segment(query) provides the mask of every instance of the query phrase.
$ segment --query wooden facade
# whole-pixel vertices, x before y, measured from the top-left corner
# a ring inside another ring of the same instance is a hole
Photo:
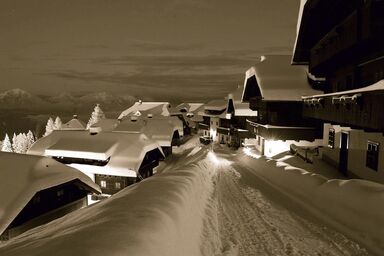
[[[367,131],[384,131],[384,111],[383,113],[384,105],[384,91],[371,91],[369,92],[345,94],[334,96],[308,98],[304,100],[304,107],[303,112],[304,116],[310,117],[351,127],[358,129],[363,129]]]
[[[310,73],[318,77],[326,77],[326,82],[321,89],[326,93],[345,92],[345,94],[334,96],[306,99],[303,113],[305,117],[338,123],[347,126],[376,131],[384,131],[382,108],[384,100],[384,94],[382,90],[368,91],[363,91],[358,94],[347,91],[366,87],[384,79],[384,0],[350,0],[320,1],[308,0],[304,7],[293,60],[294,64],[308,64]]]
[[[7,240],[22,233],[31,228],[44,224],[62,216],[70,212],[85,206],[87,205],[87,194],[89,193],[90,189],[86,187],[83,183],[78,180],[74,180],[63,184],[39,191],[31,199],[20,212],[4,232],[0,235],[0,240]]]
[[[330,82],[331,90],[346,90],[364,86],[374,82],[363,79],[361,64],[371,61],[384,54],[382,45],[384,41],[384,6],[383,1],[375,0],[360,1],[352,0],[347,1],[335,1],[340,2],[335,9],[331,6],[320,11],[320,15],[327,15],[325,23],[330,24],[325,27],[323,32],[311,37],[318,38],[310,48],[309,60],[309,68],[311,73],[319,76],[323,76],[331,78]],[[334,12],[335,15],[331,18],[326,12]],[[314,11],[319,11],[316,6]],[[343,88],[335,88],[337,85]]]
[[[299,101],[264,101],[260,97],[256,98],[251,98],[250,103],[250,109],[258,111],[258,116],[256,120],[248,123],[255,129],[251,130],[257,135],[266,139],[283,140],[306,140],[311,141],[322,137],[322,131],[320,123],[315,120],[306,119],[302,117],[303,103]]]

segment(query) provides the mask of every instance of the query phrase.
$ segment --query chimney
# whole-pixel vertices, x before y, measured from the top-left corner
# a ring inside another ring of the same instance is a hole
[[[78,119],[78,115],[74,114],[76,115],[73,115],[73,119]]]

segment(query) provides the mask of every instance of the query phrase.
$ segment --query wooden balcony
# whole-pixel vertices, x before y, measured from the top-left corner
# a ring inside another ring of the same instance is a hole
[[[358,129],[363,129],[369,131],[375,131],[384,132],[384,89],[382,90],[366,91],[362,90],[358,90],[334,93],[329,95],[308,97],[303,98],[304,103],[303,112],[303,116],[310,118],[318,119],[343,125]],[[383,86],[384,88],[384,82],[382,82]]]
[[[310,51],[310,69],[311,73],[318,74],[322,74],[324,68],[329,66],[329,61],[338,62],[337,58],[341,55],[343,60],[345,55],[346,51],[353,48],[357,44],[358,40],[358,18],[357,11],[355,11],[342,22],[327,33]]]
[[[206,124],[202,123],[198,123],[198,129],[205,130],[209,130],[210,128],[210,126]]]
[[[271,140],[297,140],[295,141],[303,140],[312,141],[321,137],[319,130],[314,127],[306,127],[284,126],[268,125],[252,122],[249,123],[253,128],[253,133],[266,139]]]

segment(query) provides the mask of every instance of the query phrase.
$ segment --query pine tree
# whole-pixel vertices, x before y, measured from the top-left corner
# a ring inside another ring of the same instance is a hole
[[[61,129],[62,125],[62,122],[59,116],[57,116],[54,123],[54,129],[57,130]]]
[[[19,133],[17,136],[17,141],[18,151],[17,153],[25,154],[27,152],[28,146],[27,135],[24,133]]]
[[[54,129],[54,123],[52,118],[50,117],[47,122],[46,127],[45,134],[42,136],[44,137],[50,134],[51,134]]]
[[[3,142],[1,151],[6,152],[13,152],[12,145],[10,140],[8,134],[6,134],[4,139]]]
[[[35,138],[32,132],[32,131],[29,130],[27,134],[27,150],[31,148],[32,144],[35,142]]]
[[[89,129],[92,125],[96,123],[102,119],[105,119],[105,115],[101,108],[99,104],[97,104],[94,109],[88,122],[86,129]]]
[[[17,149],[16,151],[17,145],[17,137],[16,133],[13,133],[12,142],[12,148],[13,152],[16,152],[17,154]]]

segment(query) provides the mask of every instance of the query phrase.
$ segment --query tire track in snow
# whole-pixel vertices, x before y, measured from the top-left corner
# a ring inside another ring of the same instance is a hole
[[[366,251],[342,235],[330,229],[321,226],[299,216],[265,197],[263,193],[254,186],[249,186],[241,181],[241,174],[251,171],[238,162],[234,167],[224,165],[220,167],[214,181],[215,189],[211,197],[204,222],[204,229],[201,250],[203,255],[313,255],[317,256],[326,255],[368,255]],[[257,185],[257,180],[253,180],[254,184]]]

